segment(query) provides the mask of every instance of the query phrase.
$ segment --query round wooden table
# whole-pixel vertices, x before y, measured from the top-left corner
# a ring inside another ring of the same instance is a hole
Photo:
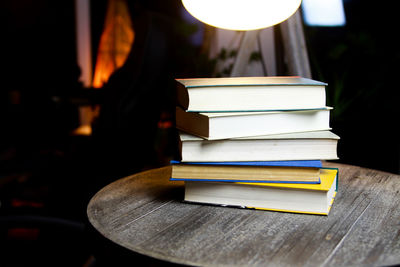
[[[400,176],[379,171],[348,165],[326,163],[325,166],[339,167],[339,187],[337,196],[329,216],[295,214],[183,203],[183,183],[169,181],[171,169],[167,167],[151,170],[120,179],[103,188],[90,201],[87,211],[90,222],[100,233],[110,240],[137,253],[161,260],[181,264],[201,266],[265,265],[304,266],[326,265],[331,266],[367,265],[391,265],[400,263]]]

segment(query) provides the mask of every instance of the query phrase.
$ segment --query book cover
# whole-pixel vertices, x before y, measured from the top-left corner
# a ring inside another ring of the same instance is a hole
[[[330,130],[330,107],[326,107],[322,109],[310,110],[300,110],[273,112],[246,112],[234,113],[230,112],[224,113],[203,113],[187,112],[178,107],[176,109],[176,126],[179,130],[211,140],[234,138],[241,137],[265,135],[301,132]]]
[[[172,172],[170,180],[175,181],[214,181],[235,182],[239,181],[244,182],[260,182],[264,181],[280,183],[320,183],[320,169],[322,165],[321,161],[316,160],[314,161],[283,161],[261,162],[210,162],[206,163],[200,162],[184,163],[177,161],[172,161]]]
[[[227,78],[208,78],[186,79],[176,79],[177,83],[177,102],[183,109],[194,112],[216,112],[249,111],[283,110],[300,109],[309,109],[325,107],[326,103],[325,83],[300,77],[229,77]]]
[[[321,159],[325,160],[338,158],[337,153],[337,145],[340,137],[329,131],[315,131],[311,132],[306,132],[271,135],[256,136],[240,138],[236,138],[217,140],[208,140],[183,132],[179,132],[180,142],[181,162],[187,162],[249,161],[304,160],[310,160]]]
[[[199,203],[257,209],[286,212],[324,215],[328,215],[330,211],[335,198],[338,186],[338,170],[323,168],[321,171],[321,184],[298,184],[276,183],[235,183],[213,182],[199,182],[191,181],[185,182],[185,201]]]
[[[223,86],[221,87],[232,86],[261,86],[277,85],[294,86],[299,85],[322,86],[327,86],[327,83],[322,82],[310,79],[297,76],[267,76],[263,77],[232,77],[210,78],[192,78],[176,79],[177,82],[188,88],[209,87],[216,87]]]
[[[281,166],[288,167],[305,167],[322,168],[322,164],[321,160],[297,160],[275,161],[236,161],[214,162],[183,162],[176,160],[171,160],[170,163],[173,164],[184,164],[211,165],[222,165],[245,166],[278,166],[283,167]]]

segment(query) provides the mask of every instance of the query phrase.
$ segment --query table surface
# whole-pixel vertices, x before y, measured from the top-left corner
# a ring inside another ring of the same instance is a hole
[[[326,163],[325,166],[339,167],[339,187],[336,199],[328,216],[295,214],[183,203],[183,182],[169,182],[171,168],[167,167],[151,170],[120,179],[103,188],[90,201],[87,211],[90,222],[102,235],[116,243],[137,253],[173,263],[204,266],[263,265],[277,265],[281,266],[304,265],[308,266],[391,265],[400,263],[400,176],[379,171],[348,165]]]

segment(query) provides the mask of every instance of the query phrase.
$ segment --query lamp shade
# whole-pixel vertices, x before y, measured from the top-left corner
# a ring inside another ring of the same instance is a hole
[[[182,0],[183,5],[190,14],[199,20],[207,24],[220,28],[231,30],[254,30],[268,27],[279,23],[285,20],[294,14],[301,4],[301,0]]]

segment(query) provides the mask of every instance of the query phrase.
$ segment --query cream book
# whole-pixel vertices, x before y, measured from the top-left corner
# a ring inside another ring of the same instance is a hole
[[[330,130],[330,107],[326,107],[321,109],[311,110],[276,111],[258,112],[238,112],[202,113],[188,112],[178,107],[176,109],[176,126],[179,130],[211,140],[264,135],[314,131]]]
[[[277,183],[242,183],[220,182],[209,182],[185,181],[185,193],[184,200],[189,202],[242,207],[287,212],[327,215],[331,209],[337,189],[338,169],[321,169],[320,180],[321,178],[321,184],[299,184]]]
[[[179,132],[180,140],[181,162],[214,162],[237,161],[271,161],[294,160],[314,160],[318,159],[325,160],[331,160],[338,159],[337,150],[338,141],[340,137],[330,131],[316,131],[312,132],[306,132],[283,134],[258,136],[217,140],[208,140],[183,132]]]
[[[321,161],[317,160],[311,161],[277,161],[235,162],[192,162],[184,163],[177,161],[171,161],[172,169],[171,180],[196,181],[208,181],[247,182],[274,182],[281,183],[285,182],[290,183],[320,183],[320,169],[322,165]]]
[[[301,77],[278,77],[236,77],[214,78],[176,79],[177,83],[177,103],[184,109],[189,111],[202,112],[241,111],[289,110],[296,109],[313,109],[325,107],[326,103],[325,83]]]

